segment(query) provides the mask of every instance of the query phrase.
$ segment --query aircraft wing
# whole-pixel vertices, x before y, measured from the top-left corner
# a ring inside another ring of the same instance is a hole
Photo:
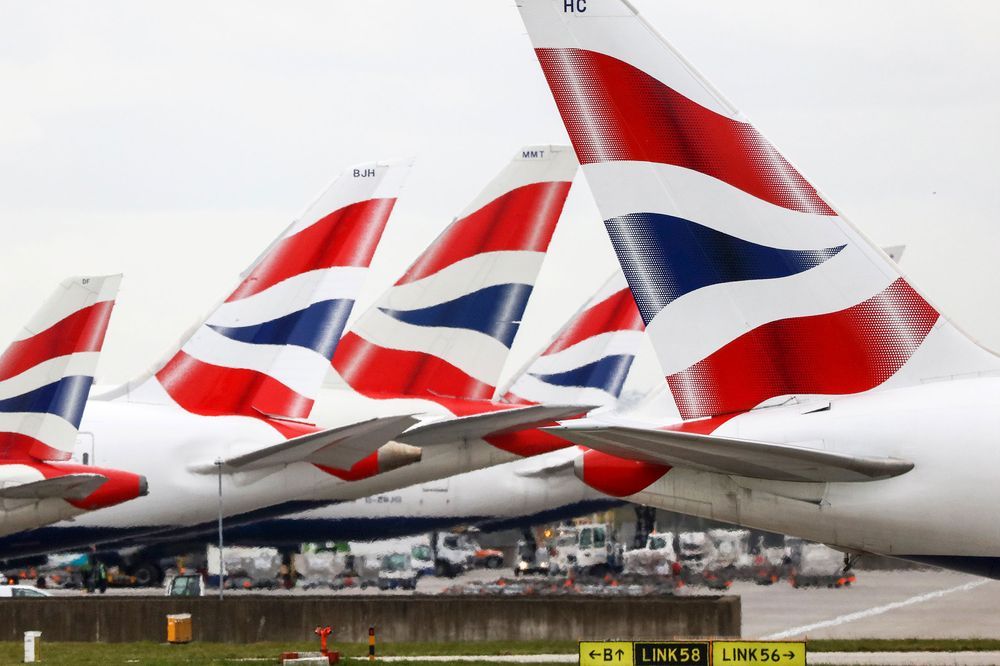
[[[54,478],[21,484],[0,489],[0,499],[12,499],[35,500],[54,498],[73,500],[85,499],[108,480],[104,475],[87,473],[73,473]]]
[[[270,446],[237,455],[223,460],[223,470],[227,472],[247,471],[298,462],[314,463],[342,469],[347,469],[397,437],[418,420],[409,414],[376,418],[345,426],[320,431],[301,436]],[[197,466],[197,471],[210,472],[216,469],[214,462]]]
[[[879,480],[900,475],[914,468],[911,462],[895,458],[854,456],[787,444],[778,444],[683,432],[629,426],[597,425],[592,423],[542,428],[562,438],[618,457],[737,476],[778,481],[821,482],[849,482]]]
[[[472,415],[424,424],[409,430],[396,440],[413,446],[425,446],[501,434],[508,432],[532,428],[583,414],[591,410],[592,406],[568,405],[535,405],[524,407]]]

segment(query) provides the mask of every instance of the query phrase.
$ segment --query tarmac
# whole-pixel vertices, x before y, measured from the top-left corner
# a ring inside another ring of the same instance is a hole
[[[848,639],[861,638],[1000,638],[1000,582],[963,574],[934,570],[914,571],[858,571],[856,582],[851,587],[837,589],[793,588],[783,581],[771,586],[759,586],[742,582],[734,584],[728,593],[742,596],[743,637],[748,638],[787,639],[818,638]],[[1000,664],[1000,658],[995,657],[993,662],[976,662]]]

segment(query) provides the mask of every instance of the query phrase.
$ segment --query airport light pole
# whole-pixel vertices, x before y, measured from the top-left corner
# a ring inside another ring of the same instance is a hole
[[[219,560],[219,599],[222,600],[224,596],[224,565],[223,548],[224,544],[223,539],[223,486],[222,482],[223,474],[223,462],[221,458],[217,458],[215,462],[218,472],[218,538]]]

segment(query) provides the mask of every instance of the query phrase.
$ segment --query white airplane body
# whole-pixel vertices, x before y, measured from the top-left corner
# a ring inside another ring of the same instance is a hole
[[[573,461],[580,454],[574,447],[401,488],[389,488],[361,498],[323,506],[283,516],[225,527],[226,543],[247,545],[296,546],[302,543],[346,540],[371,541],[463,526],[475,526],[485,530],[516,528],[556,521],[620,506],[623,501],[605,495],[581,482],[573,473]]]

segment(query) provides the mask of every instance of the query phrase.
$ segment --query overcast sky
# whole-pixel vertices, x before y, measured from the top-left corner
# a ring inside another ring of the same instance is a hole
[[[418,161],[390,222],[357,313],[384,289],[522,144],[568,141],[512,0],[328,0],[285,2],[1,2],[0,30],[0,216],[3,234],[0,338],[8,340],[62,276],[93,272],[126,273],[98,376],[104,382],[122,381],[146,368],[235,283],[237,275],[334,175],[351,162],[413,155]],[[880,244],[907,244],[903,267],[920,289],[960,325],[992,348],[1000,348],[997,154],[1000,147],[1000,4],[994,2],[735,0],[633,1],[839,208]],[[514,370],[611,272],[615,262],[585,181],[578,177],[507,369]],[[656,376],[649,358],[639,384]]]

